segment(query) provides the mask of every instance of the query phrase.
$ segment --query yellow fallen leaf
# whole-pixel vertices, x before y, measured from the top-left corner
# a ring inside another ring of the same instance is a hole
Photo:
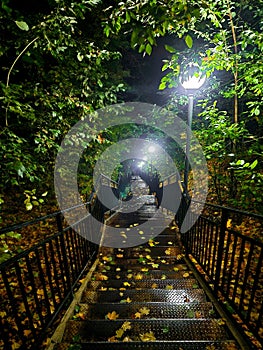
[[[122,324],[121,329],[125,330],[124,331],[132,329],[131,328],[131,323],[132,322],[126,321]]]
[[[116,336],[111,336],[113,337],[108,338],[108,342],[118,342],[118,339],[117,341]]]
[[[144,234],[144,233],[141,229],[138,233],[141,235]]]
[[[150,270],[148,268],[144,267],[145,268],[141,268],[141,272],[148,272]]]
[[[146,259],[151,260],[152,260],[152,257],[150,255],[146,255]]]
[[[135,318],[136,318],[140,319],[141,317],[141,313],[140,312],[136,312],[135,314]]]
[[[184,278],[188,278],[190,276],[188,272],[184,273],[183,276]]]
[[[139,274],[135,275],[134,279],[135,277],[135,280],[142,280],[143,279],[143,275],[142,274]]]
[[[153,283],[151,287],[153,289],[154,289],[158,288],[158,284],[154,283]]]
[[[164,288],[167,290],[172,290],[173,289],[173,285],[168,285]]]
[[[116,338],[121,338],[123,336],[124,332],[125,331],[121,328],[117,330],[116,331]]]
[[[113,312],[109,312],[105,317],[106,319],[111,320],[116,320],[119,316],[120,315],[115,312],[117,311],[111,311]]]
[[[153,332],[152,331],[142,334],[140,334],[140,337],[141,341],[145,342],[148,341],[155,341],[156,339]]]
[[[123,282],[124,287],[125,286],[129,286],[128,287],[132,285],[128,282]]]
[[[142,315],[148,315],[150,313],[150,309],[149,309],[145,307],[141,308],[139,310]]]
[[[165,250],[165,254],[167,255],[171,255],[171,251],[169,247],[168,249]]]
[[[31,334],[31,330],[24,330],[23,332],[25,337],[27,337]]]

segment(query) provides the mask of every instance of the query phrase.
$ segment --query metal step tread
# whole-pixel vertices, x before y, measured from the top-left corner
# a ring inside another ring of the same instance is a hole
[[[192,288],[196,289],[198,288],[197,281],[192,278],[182,278],[178,279],[164,279],[166,280],[158,279],[133,280],[123,279],[124,280],[117,279],[102,281],[90,281],[87,286],[87,290],[98,290],[102,289],[105,290],[105,288],[109,289],[117,289],[121,288],[130,289],[138,288],[143,289],[141,288],[148,289],[148,288],[155,289],[182,289],[186,288],[188,289]]]
[[[129,329],[126,328],[124,332],[126,336],[134,340],[140,340],[140,334],[143,334],[152,332],[156,340],[208,340],[212,341],[221,340],[226,340],[230,338],[224,326],[219,324],[217,320],[209,319],[201,319],[185,320],[177,319],[173,320],[161,319],[149,319],[143,320],[129,320]],[[72,321],[68,323],[66,331],[65,330],[63,341],[71,341],[76,335],[80,337],[80,342],[91,341],[105,341],[115,336],[117,330],[121,329],[122,325],[127,322],[124,318],[123,320],[116,320],[112,321],[106,320]]]
[[[116,267],[117,266],[113,267],[115,271],[109,271],[103,272],[103,270],[101,271],[96,271],[93,276],[95,280],[99,279],[101,278],[101,274],[106,276],[107,278],[108,279],[113,280],[115,279],[122,280],[126,279],[131,280],[138,280],[138,278],[147,279],[161,279],[159,280],[166,279],[182,279],[186,272],[189,272],[180,268],[180,270],[178,271],[172,271],[171,267],[170,266],[170,270],[158,270],[160,269],[152,270],[149,266],[149,270],[145,272],[146,271],[141,271],[142,267],[143,266],[137,266],[137,269],[128,269],[122,268],[121,271],[116,271]]]
[[[84,315],[84,319],[105,319],[106,315],[114,311],[118,314],[118,318],[125,319],[133,319],[137,316],[135,314],[143,308],[148,309],[149,313],[142,316],[143,319],[156,318],[172,318],[189,319],[199,318],[197,319],[206,318],[214,318],[216,315],[211,302],[193,303],[189,303],[177,304],[166,302],[134,302],[129,304],[113,303],[79,304],[80,308],[79,312]]]
[[[207,350],[239,350],[240,348],[237,343],[231,340],[213,341],[169,341],[167,340],[163,341],[157,340],[159,341],[139,342],[135,341],[131,342],[114,342],[105,341],[107,342],[88,342],[76,345],[80,346],[76,349],[83,350],[135,350]],[[62,343],[55,345],[54,350],[68,350],[71,344],[69,343]]]
[[[206,301],[206,297],[204,291],[200,289],[182,289],[175,290],[153,289],[144,289],[140,290],[135,290],[113,291],[84,291],[82,298],[82,303],[113,302],[119,302],[123,303],[127,302],[140,301],[148,302],[152,301],[161,302],[185,303],[192,302],[202,302]]]

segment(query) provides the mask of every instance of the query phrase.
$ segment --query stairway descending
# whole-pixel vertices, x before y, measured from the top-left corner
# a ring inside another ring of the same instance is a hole
[[[157,237],[151,238],[146,242],[142,239],[142,244],[128,248],[112,248],[100,247],[99,261],[87,285],[86,289],[82,294],[81,301],[75,309],[75,314],[68,322],[63,335],[62,342],[55,345],[53,350],[89,350],[158,349],[171,350],[201,349],[212,350],[223,349],[234,350],[240,348],[226,327],[224,320],[220,318],[205,293],[200,287],[184,260],[183,250],[174,226],[167,225]],[[139,181],[139,192],[144,203],[135,213],[117,215],[111,223],[112,226],[120,226],[129,230],[130,227],[139,225],[146,220],[153,220],[155,227],[162,218],[157,218],[153,215],[157,210],[154,197],[143,192],[143,184]]]

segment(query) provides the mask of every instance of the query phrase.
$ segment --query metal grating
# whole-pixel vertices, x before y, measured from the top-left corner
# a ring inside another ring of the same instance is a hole
[[[146,288],[153,289],[166,289],[164,288],[173,289],[181,289],[188,288],[186,289],[192,288],[197,286],[197,283],[195,279],[185,278],[181,278],[179,279],[158,279],[138,280],[120,279],[101,281],[90,281],[87,287],[88,289],[97,290],[104,288],[113,288],[117,289],[122,288],[128,289],[141,288],[148,289]]]
[[[102,304],[102,303],[90,305],[91,304],[81,304],[80,312],[83,313],[86,318],[93,319],[104,319],[107,314],[114,311],[119,315],[118,318],[123,319],[131,319],[135,317],[135,313],[139,311],[141,307],[145,307],[150,310],[148,315],[143,317],[144,319],[153,318],[169,318],[173,319],[177,318],[180,319],[207,318],[211,318],[216,315],[210,302],[204,303],[173,304],[173,303],[145,303],[133,302],[135,303],[125,304],[108,303]]]
[[[193,341],[189,342],[185,341],[184,342],[176,341],[164,341],[146,342],[142,343],[133,341],[135,342],[102,342],[82,343],[81,345],[77,344],[79,347],[76,349],[83,350],[146,350],[203,350],[207,349],[216,350],[238,350],[240,349],[237,344],[233,341],[217,341],[213,342],[209,341]],[[69,343],[64,343],[55,345],[54,350],[68,350],[70,345]]]
[[[134,340],[140,340],[140,334],[144,334],[148,332],[152,332],[157,340],[178,340],[183,341],[188,340],[208,340],[212,341],[228,339],[228,335],[225,329],[217,323],[217,321],[212,319],[206,320],[172,320],[149,319],[145,320],[130,320],[131,329],[125,331],[125,335],[130,337]],[[111,337],[115,335],[117,330],[121,328],[125,320],[117,320],[113,321],[103,320],[92,320],[88,321],[72,321],[68,323],[68,327],[64,335],[63,341],[70,342],[77,334],[80,338],[81,342],[90,341],[106,341]]]
[[[112,280],[117,278],[121,280],[127,279],[127,276],[129,276],[128,280],[132,280],[137,278],[136,277],[139,273],[143,278],[144,279],[163,279],[161,278],[173,279],[182,278],[186,271],[181,270],[176,272],[171,270],[173,269],[162,271],[164,270],[150,270],[150,267],[148,272],[143,272],[141,271],[142,267],[138,267],[136,270],[133,266],[133,269],[127,270],[123,268],[122,270],[117,272],[113,271],[112,271],[105,273],[107,275],[108,279]],[[94,276],[96,279],[96,272]]]
[[[206,301],[206,299],[204,291],[199,289],[170,290],[154,289],[150,289],[148,290],[136,290],[114,291],[96,291],[86,291],[83,296],[82,301],[83,303],[110,302],[124,302],[129,298],[133,302],[137,301],[142,302],[170,302],[175,303],[202,302]]]

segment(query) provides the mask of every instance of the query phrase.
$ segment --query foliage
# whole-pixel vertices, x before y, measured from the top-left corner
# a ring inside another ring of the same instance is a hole
[[[199,67],[209,78],[205,88],[205,92],[210,104],[217,103],[217,109],[213,109],[214,119],[209,122],[209,130],[203,129],[198,131],[199,139],[205,147],[204,151],[209,157],[210,171],[213,181],[211,185],[217,201],[247,209],[250,203],[250,209],[256,210],[258,202],[249,200],[257,191],[262,182],[262,147],[260,143],[262,136],[262,97],[262,54],[263,46],[262,25],[263,21],[262,2],[244,0],[239,3],[233,0],[203,1],[196,0],[191,2],[179,1],[161,4],[156,1],[145,2],[129,1],[127,6],[121,1],[113,12],[111,25],[106,22],[105,33],[110,36],[110,28],[115,34],[120,32],[123,27],[131,36],[131,46],[146,54],[151,54],[153,45],[157,43],[156,37],[168,35],[174,39],[175,45],[164,45],[170,57],[165,60],[162,70],[166,73],[161,80],[160,89],[173,88],[173,94],[180,94],[178,77],[182,69],[186,68],[190,62],[195,62]],[[242,158],[251,164],[257,159],[258,165],[255,170],[248,167],[245,172],[233,165]],[[207,125],[206,117],[211,117],[211,108],[206,108],[200,115],[204,120],[203,127]],[[184,39],[185,46],[176,44],[177,38]],[[223,138],[215,135],[218,130]],[[242,146],[242,141],[246,142],[246,147]],[[214,151],[212,160],[210,151]],[[181,16],[179,21],[175,14]],[[227,154],[232,154],[231,160]],[[164,11],[166,16],[161,16]],[[218,128],[219,123],[222,128]]]
[[[117,93],[123,89],[122,78],[124,74],[119,62],[121,55],[108,43],[99,27],[99,21],[95,31],[92,26],[96,16],[100,16],[100,8],[99,1],[78,1],[74,2],[57,0],[46,3],[46,7],[34,5],[28,14],[21,5],[10,4],[6,1],[1,11],[1,29],[8,39],[1,43],[1,57],[3,73],[7,78],[0,83],[1,93],[1,133],[2,137],[1,150],[3,179],[2,188],[6,189],[10,186],[23,186],[26,190],[31,187],[30,183],[37,183],[44,182],[43,190],[52,183],[52,170],[58,146],[68,129],[88,113],[108,103],[116,102]]]

